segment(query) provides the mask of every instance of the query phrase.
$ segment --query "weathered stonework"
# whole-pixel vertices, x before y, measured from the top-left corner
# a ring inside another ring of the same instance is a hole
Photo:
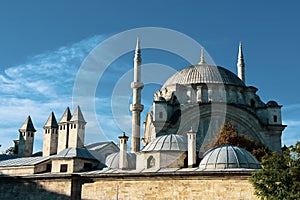
[[[241,199],[246,200],[259,199],[253,194],[254,190],[248,179],[250,174],[241,172],[219,173],[184,172],[186,173],[161,173],[125,174],[108,174],[54,175],[39,175],[23,177],[0,177],[0,199],[71,199],[100,199],[98,200],[116,199],[123,200],[128,199],[132,200],[151,199],[176,199],[180,200],[201,199],[215,199],[230,200]]]

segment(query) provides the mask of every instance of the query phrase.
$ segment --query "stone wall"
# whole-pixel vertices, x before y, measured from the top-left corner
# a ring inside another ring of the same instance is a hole
[[[72,179],[67,177],[61,177],[63,176],[57,177],[54,176],[50,177],[39,177],[35,176],[27,177],[18,177],[4,176],[0,176],[0,199],[22,200],[25,199],[54,199],[58,200],[65,199],[70,199],[71,193],[71,187]]]
[[[254,190],[248,179],[250,173],[214,173],[192,172],[182,172],[180,173],[144,173],[140,174],[136,173],[112,174],[81,174],[65,175],[59,174],[55,175],[51,174],[35,175],[23,177],[0,176],[0,199],[94,199],[106,200],[107,199],[128,199],[132,200],[149,199],[184,199],[188,200],[193,199],[220,199],[224,200],[228,199],[232,200],[239,199],[247,200],[248,199],[259,199],[253,194]]]
[[[97,199],[102,200],[111,199],[128,200],[126,199],[135,200],[147,199],[164,200],[169,199],[171,200],[176,199],[181,200],[204,199],[202,200],[213,199],[231,200],[240,199],[246,200],[259,199],[253,194],[254,190],[251,184],[248,180],[249,176],[238,175],[232,176],[213,175],[209,176],[183,176],[171,175],[165,176],[154,176],[124,177],[103,177],[93,178],[93,182],[82,184],[81,195],[82,199]]]

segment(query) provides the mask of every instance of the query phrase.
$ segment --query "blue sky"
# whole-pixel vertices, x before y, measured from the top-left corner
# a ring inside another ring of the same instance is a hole
[[[43,126],[52,110],[58,121],[66,107],[70,106],[72,111],[73,87],[78,71],[86,57],[97,45],[118,33],[135,28],[148,27],[159,27],[171,29],[183,33],[201,44],[217,64],[235,72],[237,51],[239,40],[243,41],[246,70],[246,79],[247,85],[253,85],[259,89],[258,93],[263,101],[276,100],[283,106],[283,123],[288,125],[283,134],[283,144],[289,145],[294,144],[299,140],[300,116],[299,71],[298,62],[300,41],[299,14],[300,2],[293,0],[284,3],[280,1],[225,1],[153,1],[149,2],[133,1],[60,1],[47,1],[0,1],[0,91],[1,98],[0,107],[0,152],[13,145],[12,140],[18,137],[18,130],[28,115],[30,115],[37,130],[35,148],[36,152],[42,148]],[[123,94],[123,101],[116,110],[125,110],[125,115],[116,116],[122,120],[116,120],[112,110],[112,102],[111,98],[115,87],[123,79],[128,82],[131,73],[133,52],[127,52],[111,63],[101,78],[95,92],[94,100],[97,121],[88,121],[86,136],[86,143],[102,140],[115,140],[120,133],[121,129],[127,131],[130,127],[130,118],[128,114],[128,103],[130,99],[130,94]],[[143,63],[159,63],[175,70],[179,70],[189,63],[185,60],[165,51],[146,49],[143,52]],[[158,89],[163,82],[161,80],[146,86],[143,92],[143,102],[145,109],[144,115],[150,109],[153,92]],[[105,135],[99,133],[93,128],[100,124]],[[85,105],[81,105],[84,114],[90,111],[85,110]],[[142,48],[144,35],[140,35]],[[128,91],[129,86],[123,91]],[[96,58],[100,60],[105,58]]]

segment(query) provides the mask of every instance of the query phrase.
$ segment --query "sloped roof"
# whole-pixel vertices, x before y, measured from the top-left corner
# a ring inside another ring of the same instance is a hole
[[[53,112],[51,112],[51,114],[49,116],[47,121],[44,126],[45,127],[57,128],[58,126],[55,116]]]
[[[69,107],[67,107],[60,121],[58,122],[60,123],[64,122],[68,122],[71,118],[72,117]]]
[[[86,147],[90,153],[98,160],[103,163],[105,163],[105,160],[108,154],[114,153],[119,151],[119,147],[113,142],[98,142],[96,143],[92,143],[85,145],[85,149]]]
[[[36,129],[34,127],[30,116],[29,115],[19,130],[20,131],[27,131],[36,132]]]
[[[72,158],[80,158],[94,160],[98,160],[93,156],[92,156],[90,152],[85,148],[67,148],[63,150],[56,155],[52,156],[53,159],[57,159]]]
[[[69,120],[72,121],[86,122],[84,119],[83,115],[79,106],[77,106],[75,110],[71,119]]]
[[[89,150],[100,150],[107,146],[108,145],[112,144],[116,146],[116,148],[120,149],[119,148],[114,142],[110,141],[105,141],[107,142],[99,142],[86,144],[85,147]]]
[[[27,166],[33,166],[41,163],[50,159],[50,157],[48,156],[46,157],[30,157],[14,158],[6,160],[0,161],[0,167],[10,167]]]

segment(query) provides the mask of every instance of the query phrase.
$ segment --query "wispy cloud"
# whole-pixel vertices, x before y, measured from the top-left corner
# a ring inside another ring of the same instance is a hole
[[[74,44],[62,47],[54,51],[44,53],[31,57],[23,64],[6,68],[0,75],[0,93],[1,97],[0,106],[1,113],[0,118],[0,142],[2,151],[12,144],[10,140],[18,138],[17,131],[28,115],[31,115],[37,132],[36,137],[36,150],[41,150],[43,132],[42,127],[51,111],[57,112],[59,119],[65,108],[71,104],[73,86],[77,71],[87,54],[106,37],[104,36],[95,36],[83,40]]]

